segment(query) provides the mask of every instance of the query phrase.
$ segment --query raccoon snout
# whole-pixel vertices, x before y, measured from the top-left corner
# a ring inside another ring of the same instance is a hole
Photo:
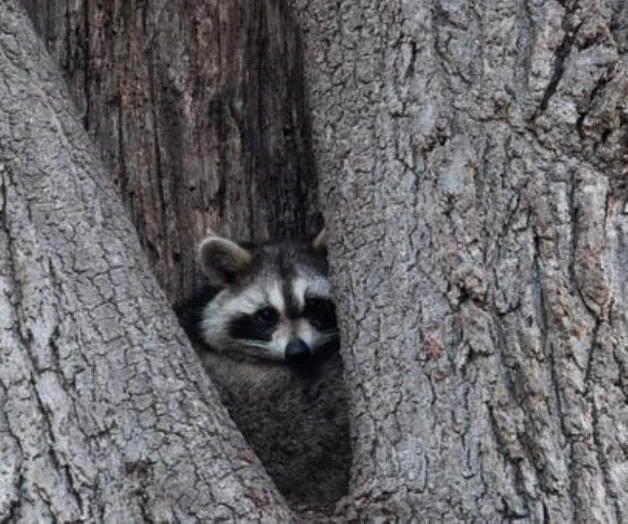
[[[299,338],[297,338],[290,341],[287,345],[285,351],[285,359],[288,364],[295,365],[302,365],[308,362],[311,356],[311,352],[309,346],[304,341]]]

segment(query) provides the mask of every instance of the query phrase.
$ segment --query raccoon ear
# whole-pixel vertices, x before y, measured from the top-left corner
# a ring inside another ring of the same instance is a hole
[[[324,226],[322,229],[312,242],[312,246],[314,250],[319,251],[323,251],[327,248],[326,237],[326,229]]]
[[[218,236],[210,236],[201,242],[198,251],[198,255],[200,266],[212,285],[220,287],[224,287],[236,282],[239,276],[246,272],[249,268],[253,258],[250,252],[236,243],[228,239]]]

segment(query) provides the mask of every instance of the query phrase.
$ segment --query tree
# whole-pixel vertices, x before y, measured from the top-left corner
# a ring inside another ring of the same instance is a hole
[[[11,2],[0,2],[0,210],[0,328],[0,518],[3,522],[80,521],[122,522],[239,519],[286,521],[291,517],[282,499],[228,417],[180,329],[141,252],[137,236],[61,84],[61,80],[24,14]]]
[[[302,74],[292,17],[284,2],[266,1],[95,2],[23,0],[24,5],[51,54],[59,64],[86,129],[100,148],[109,172],[130,213],[150,265],[171,301],[187,296],[199,280],[194,247],[209,228],[246,240],[302,236],[321,227],[316,198],[316,181],[307,124]],[[290,503],[328,505],[346,493],[350,457],[345,389],[342,383],[342,363],[338,358],[326,362],[322,375],[306,379],[278,366],[235,366],[219,358],[225,369],[222,376],[215,365],[213,377],[226,408]],[[227,392],[221,379],[227,369],[229,377],[237,377],[241,387]],[[310,402],[310,409],[303,414],[300,402]],[[322,454],[334,465],[318,460]],[[270,386],[261,385],[262,374]],[[311,424],[321,417],[325,424]],[[316,407],[308,399],[317,398]]]
[[[330,251],[343,330],[343,356],[350,393],[354,459],[349,497],[337,508],[339,518],[411,521],[485,520],[620,522],[627,519],[626,412],[627,379],[625,263],[628,9],[624,2],[324,2],[295,0],[290,4],[302,30],[304,68],[315,141],[322,202],[332,240]],[[186,504],[172,502],[179,495],[206,496],[193,507],[209,516],[217,507],[222,466],[233,497],[227,507],[244,492],[243,506],[236,506],[248,518],[285,519],[289,517],[272,486],[267,507],[251,481],[264,473],[254,464],[243,469],[233,465],[246,450],[210,394],[206,404],[200,398],[207,387],[142,262],[115,198],[66,105],[52,87],[50,65],[29,65],[27,86],[15,61],[24,55],[13,35],[25,21],[5,6],[0,6],[2,74],[9,72],[0,84],[0,150],[3,154],[3,347],[21,347],[32,364],[0,366],[3,388],[2,445],[25,450],[44,445],[44,453],[17,453],[16,465],[0,470],[0,508],[16,508],[14,493],[29,493],[41,508],[79,494],[84,514],[100,502],[89,488],[112,473],[105,471],[103,453],[111,454],[123,465],[129,450],[137,449],[118,435],[132,434],[150,449],[164,445],[157,465],[136,452],[131,467],[114,469],[115,482],[99,484],[106,502],[121,494],[122,503],[109,505],[140,519],[142,509],[165,521]],[[72,414],[92,411],[124,388],[107,373],[109,362],[134,362],[130,372],[123,368],[122,384],[141,383],[116,414],[105,411],[94,438],[65,438],[91,426]],[[115,268],[126,276],[105,299],[121,306],[85,308],[90,296],[98,303],[97,278],[103,276],[88,264],[73,264],[75,252]],[[165,387],[154,387],[142,398],[141,371],[149,366],[176,378],[183,394],[194,401],[166,403]],[[187,429],[131,431],[144,400],[162,420],[175,420]],[[224,461],[207,461],[205,492],[179,472],[206,472],[198,466],[205,445]],[[79,318],[82,328],[76,336],[55,329],[51,314],[69,311]],[[54,410],[67,404],[64,388],[48,386],[56,376],[92,410]],[[54,170],[77,182],[63,195],[44,174],[61,160],[65,169]],[[113,349],[93,326],[125,326]],[[83,229],[73,236],[65,225],[76,209]],[[166,505],[153,506],[166,481],[173,494]],[[98,187],[97,199],[84,204],[85,188]],[[34,405],[34,421],[19,425],[26,408]],[[176,407],[193,404],[200,411],[191,418]],[[168,459],[179,465],[173,478],[165,475]],[[63,279],[64,269],[78,270],[79,280]],[[78,467],[80,457],[89,457],[95,468]],[[27,369],[29,379],[14,380],[11,374]],[[208,436],[201,428],[216,427],[226,431]],[[80,380],[80,369],[98,379]],[[43,478],[60,491],[40,487]],[[35,173],[27,184],[19,173]],[[187,453],[179,445],[192,439]],[[286,6],[281,2],[264,2],[268,6]]]
[[[534,522],[624,522],[628,517],[628,466],[626,440],[628,379],[626,267],[628,219],[626,213],[628,3],[619,1],[479,2],[330,2],[295,0],[303,32],[305,65],[324,208],[331,238],[331,256],[344,335],[343,350],[352,405],[353,462],[350,510],[361,519],[397,518],[402,521],[523,520]]]

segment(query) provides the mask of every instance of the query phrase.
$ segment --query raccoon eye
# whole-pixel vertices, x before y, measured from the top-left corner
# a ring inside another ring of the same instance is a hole
[[[312,325],[318,329],[327,329],[334,328],[336,324],[335,307],[332,301],[327,299],[316,297],[306,297],[303,313],[304,317],[308,318]]]
[[[257,311],[254,315],[256,321],[265,324],[269,324],[274,323],[277,319],[277,314],[275,310],[271,307],[267,307]]]

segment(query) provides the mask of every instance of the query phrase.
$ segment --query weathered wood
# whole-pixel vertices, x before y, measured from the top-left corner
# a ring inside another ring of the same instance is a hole
[[[344,509],[360,520],[433,522],[522,520],[529,522],[626,522],[628,518],[628,464],[626,446],[628,379],[627,268],[628,254],[627,174],[628,146],[628,3],[623,1],[463,2],[294,0],[303,28],[305,67],[313,113],[313,127],[339,307],[343,323],[343,351],[352,398],[353,466],[351,497]]]
[[[103,157],[136,225],[143,247],[163,289],[173,302],[189,294],[199,276],[194,259],[194,248],[208,227],[243,240],[295,237],[314,232],[320,225],[316,205],[317,188],[309,140],[296,33],[283,1],[272,0],[143,1],[139,0],[22,0],[52,55],[58,60],[89,134],[102,149]]]
[[[12,0],[0,1],[0,356],[0,520],[4,522],[213,522],[218,520],[286,522],[292,518],[282,499],[225,412],[149,269],[133,227],[64,89],[62,81],[29,21]]]

